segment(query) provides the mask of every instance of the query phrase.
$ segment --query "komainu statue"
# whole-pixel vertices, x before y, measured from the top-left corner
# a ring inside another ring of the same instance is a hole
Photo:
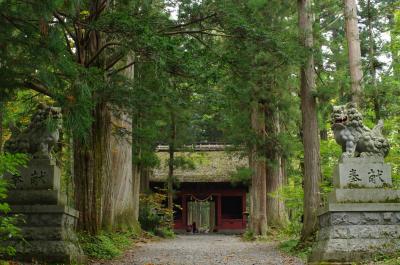
[[[363,124],[362,114],[358,111],[354,103],[349,103],[346,105],[334,106],[331,116],[332,128],[336,142],[342,146],[343,157],[386,157],[390,149],[388,140],[384,138],[381,131],[383,127],[383,121],[379,120],[378,124],[371,130]]]
[[[31,121],[27,128],[21,131],[15,128],[12,128],[12,137],[4,144],[4,151],[12,153],[26,153],[31,155],[35,158],[42,159],[47,159],[51,158],[51,152],[56,145],[59,139],[59,132],[61,128],[61,109],[59,108],[48,106],[44,104],[40,104],[37,111],[32,117]]]

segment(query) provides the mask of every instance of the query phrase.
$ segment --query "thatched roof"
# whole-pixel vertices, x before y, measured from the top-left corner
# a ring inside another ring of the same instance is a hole
[[[204,151],[200,152],[176,152],[174,157],[186,159],[193,162],[195,168],[184,168],[186,169],[179,168],[175,170],[174,175],[180,182],[230,182],[232,173],[236,172],[237,169],[243,167],[248,167],[248,159],[245,157],[241,157],[237,154],[228,153],[224,151]],[[157,155],[160,160],[160,164],[159,168],[156,168],[150,178],[150,181],[157,182],[162,182],[166,181],[168,174],[168,152],[158,152]]]

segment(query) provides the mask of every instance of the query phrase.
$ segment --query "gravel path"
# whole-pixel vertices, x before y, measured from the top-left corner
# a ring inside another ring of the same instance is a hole
[[[275,265],[298,265],[303,263],[296,258],[286,256],[277,250],[276,243],[254,242],[243,242],[238,236],[216,235],[179,235],[174,239],[164,240],[147,243],[137,243],[133,249],[129,251],[121,259],[103,264],[118,265],[122,264],[139,265],[228,265],[264,265],[268,264]]]

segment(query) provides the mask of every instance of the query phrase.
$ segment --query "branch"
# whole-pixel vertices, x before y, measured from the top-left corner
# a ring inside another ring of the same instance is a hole
[[[23,83],[22,86],[24,86],[40,93],[50,97],[53,97],[53,93],[52,95],[48,90],[47,87],[46,87],[42,84],[37,83],[33,81],[27,81]]]
[[[53,14],[63,27],[65,30],[74,41],[76,42],[76,35],[73,34],[68,28],[63,18],[61,17],[59,12],[57,11],[55,12],[53,12]]]
[[[190,34],[189,32],[189,35],[193,37],[203,45],[207,48],[211,49],[212,48],[199,37],[195,34]]]
[[[67,35],[64,31],[63,33],[64,37],[65,38],[67,51],[73,56],[74,56],[74,54],[70,46],[69,40]]]
[[[165,35],[170,35],[187,34],[195,34],[195,33],[208,35],[213,36],[231,37],[235,37],[233,35],[221,34],[208,32],[206,31],[211,29],[204,29],[202,30],[194,30],[178,31],[166,32],[162,34]]]
[[[123,44],[116,42],[109,42],[105,44],[93,55],[93,56],[85,65],[86,67],[90,65],[101,53],[104,49],[110,46],[117,45],[123,46],[121,45]]]
[[[94,12],[91,12],[90,16],[89,17],[89,21],[92,21],[101,15],[102,12],[104,11],[108,4],[108,0],[105,0],[101,2],[96,4]]]
[[[195,19],[190,21],[186,23],[181,24],[170,27],[168,28],[173,29],[183,27],[203,21],[216,16],[218,14],[214,13],[205,17]]]
[[[326,85],[321,76],[319,71],[318,71],[316,67],[314,67],[314,71],[317,75],[319,79],[323,85],[323,86],[327,86]]]
[[[0,15],[6,19],[6,21],[7,21],[11,24],[16,28],[22,32],[27,33],[23,30],[25,29],[22,29],[20,25],[19,25],[15,22],[12,20],[15,19],[15,18],[10,17],[1,13],[0,14]],[[29,23],[26,24],[30,25]]]
[[[121,54],[117,54],[113,57],[115,58],[112,58],[108,64],[107,64],[105,69],[108,70],[112,67],[119,61],[124,57],[123,53],[119,53]]]
[[[109,75],[115,74],[128,68],[136,63],[135,61],[132,62],[120,68],[113,71],[108,74]]]

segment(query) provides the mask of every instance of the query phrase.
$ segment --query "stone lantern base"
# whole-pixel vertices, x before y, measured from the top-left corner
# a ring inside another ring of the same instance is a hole
[[[360,158],[351,158],[340,162],[336,170],[334,177],[335,189],[329,194],[327,205],[318,211],[319,219],[319,229],[316,242],[313,247],[309,260],[310,263],[319,264],[320,262],[347,263],[370,259],[380,254],[393,254],[400,250],[400,191],[390,189],[392,182],[390,172],[390,166],[384,163],[382,159]]]
[[[33,159],[29,163],[28,167],[20,169],[20,175],[14,175],[6,174],[5,179],[9,181],[15,188],[10,190],[6,202],[10,204],[11,210],[10,215],[16,215],[21,221],[17,223],[22,233],[23,240],[18,239],[6,241],[5,244],[13,246],[16,250],[16,254],[8,259],[26,262],[37,262],[40,264],[86,264],[86,259],[80,246],[75,231],[76,226],[79,215],[77,211],[69,207],[65,206],[66,199],[65,195],[60,192],[60,170],[53,161]]]

